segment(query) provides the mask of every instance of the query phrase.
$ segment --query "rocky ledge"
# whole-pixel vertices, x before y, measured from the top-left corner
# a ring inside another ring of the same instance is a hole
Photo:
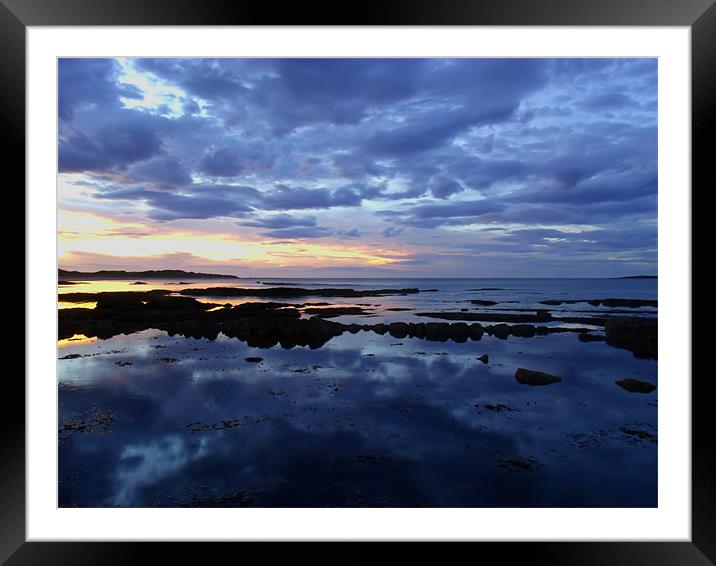
[[[165,291],[109,292],[93,294],[73,293],[78,302],[92,301],[97,304],[95,309],[75,308],[58,310],[60,340],[78,334],[106,339],[119,334],[128,334],[150,328],[154,328],[189,337],[215,339],[219,333],[246,341],[250,346],[267,347],[279,344],[285,347],[300,345],[316,348],[345,332],[370,331],[398,338],[412,337],[434,341],[455,341],[480,340],[485,333],[503,340],[510,336],[526,338],[554,333],[573,332],[581,335],[591,331],[587,328],[502,323],[484,326],[478,323],[456,322],[345,324],[324,319],[328,317],[356,313],[363,310],[358,307],[338,307],[316,308],[317,303],[297,304],[273,302],[250,302],[237,305],[206,303],[184,296],[171,296]],[[654,319],[627,318],[606,319],[604,330],[607,344],[630,350],[637,355],[656,358],[656,339],[657,325]]]
[[[179,292],[183,295],[207,297],[264,297],[283,298],[306,297],[373,297],[391,295],[407,295],[421,292],[418,288],[360,290],[337,288],[327,288],[309,289],[294,287],[277,287],[264,289],[225,287],[212,287],[197,289],[186,289]]]

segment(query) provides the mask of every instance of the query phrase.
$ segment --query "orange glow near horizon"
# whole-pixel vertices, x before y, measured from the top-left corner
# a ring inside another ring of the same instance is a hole
[[[58,340],[58,348],[61,349],[68,346],[73,346],[81,344],[87,344],[98,341],[98,337],[88,337],[83,334],[76,334],[69,338]]]
[[[368,266],[385,266],[399,263],[401,258],[410,255],[405,249],[388,249],[345,241],[319,242],[298,239],[289,241],[285,239],[275,242],[249,234],[206,233],[177,229],[165,224],[146,224],[138,222],[123,222],[99,214],[61,209],[58,216],[59,226],[58,250],[60,263],[71,270],[73,263],[73,254],[94,254],[116,258],[118,269],[123,267],[122,260],[155,258],[159,264],[150,268],[169,268],[161,265],[162,256],[169,256],[173,254],[190,254],[198,259],[227,266],[247,268],[256,267],[329,267],[337,265]]]

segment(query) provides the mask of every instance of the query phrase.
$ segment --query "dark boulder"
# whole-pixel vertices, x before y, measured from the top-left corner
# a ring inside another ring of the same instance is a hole
[[[449,325],[449,337],[453,340],[457,342],[464,342],[468,340],[469,334],[469,326],[465,323],[457,323]]]
[[[522,324],[517,325],[510,326],[510,331],[513,336],[520,337],[525,337],[527,338],[535,336],[536,332],[536,328],[532,325]]]
[[[141,295],[132,293],[98,293],[96,309],[99,310],[120,310],[124,311],[131,310],[139,310],[144,308],[143,298]]]
[[[521,368],[516,371],[515,378],[519,383],[534,386],[545,385],[560,382],[561,378],[557,376],[537,371]]]
[[[601,301],[601,305],[608,307],[624,307],[628,308],[651,307],[657,308],[658,304],[657,300],[630,299],[610,298],[606,298]]]
[[[606,343],[612,346],[629,350],[637,357],[657,359],[658,351],[658,322],[653,319],[628,317],[606,319],[605,324]]]
[[[631,378],[626,378],[616,381],[615,383],[624,389],[632,393],[649,393],[655,390],[656,386],[651,383]]]
[[[391,336],[395,338],[405,338],[408,334],[408,325],[403,322],[395,322],[388,325],[388,331]]]
[[[425,338],[425,323],[417,323],[412,325],[413,330],[412,331],[414,336],[418,338]]]
[[[468,332],[471,340],[475,341],[479,341],[483,335],[485,330],[479,323],[474,323],[469,326]]]
[[[488,327],[492,335],[499,339],[506,340],[510,334],[510,327],[506,324],[499,324],[491,327]]]
[[[601,335],[597,335],[586,332],[578,334],[578,340],[581,342],[599,342],[606,341],[606,336]]]

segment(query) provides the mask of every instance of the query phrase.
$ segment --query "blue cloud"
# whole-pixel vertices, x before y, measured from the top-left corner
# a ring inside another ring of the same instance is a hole
[[[649,263],[655,261],[657,193],[657,61],[650,59],[139,59],[118,62],[111,59],[60,59],[59,64],[59,171],[87,191],[88,208],[112,214],[117,201],[140,217],[167,223],[185,219],[227,219],[268,238],[286,240],[328,237],[364,242],[380,234],[396,245],[425,246],[442,251],[405,260],[417,265],[449,256],[469,270],[468,255],[454,254],[457,248],[509,254],[510,260],[535,267],[532,258],[557,253],[600,269],[621,254]],[[164,105],[129,82],[133,74],[146,75],[146,84],[172,87]],[[549,256],[556,273],[566,266]]]

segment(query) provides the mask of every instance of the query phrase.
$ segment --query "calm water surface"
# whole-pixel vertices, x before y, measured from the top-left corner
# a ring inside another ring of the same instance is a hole
[[[647,394],[628,393],[614,382],[628,376],[657,384],[657,361],[635,358],[629,351],[613,348],[602,342],[581,343],[573,333],[502,340],[486,335],[478,342],[436,342],[364,332],[341,335],[315,351],[304,347],[258,349],[222,335],[215,341],[171,337],[157,329],[104,340],[62,340],[59,353],[59,505],[87,507],[121,506],[408,507],[640,507],[657,505],[657,391]],[[438,292],[407,296],[346,300],[374,304],[374,318],[352,317],[361,323],[418,319],[411,313],[384,310],[395,306],[416,309],[453,310],[473,297],[512,302],[494,306],[524,308],[547,298],[656,298],[656,280],[311,280],[329,286],[439,288]],[[520,384],[513,377],[518,366],[560,375],[560,383],[535,387]],[[61,287],[61,292],[95,290],[105,283],[117,291],[165,287],[166,281],[136,287],[118,281]],[[205,281],[191,283],[197,287],[220,286],[227,282]],[[293,282],[308,288],[306,280],[265,279],[257,281]],[[251,287],[247,280],[231,280],[232,286]],[[501,291],[473,291],[485,287],[500,287]],[[595,310],[587,304],[563,307]],[[476,359],[483,354],[490,356],[487,365]]]

